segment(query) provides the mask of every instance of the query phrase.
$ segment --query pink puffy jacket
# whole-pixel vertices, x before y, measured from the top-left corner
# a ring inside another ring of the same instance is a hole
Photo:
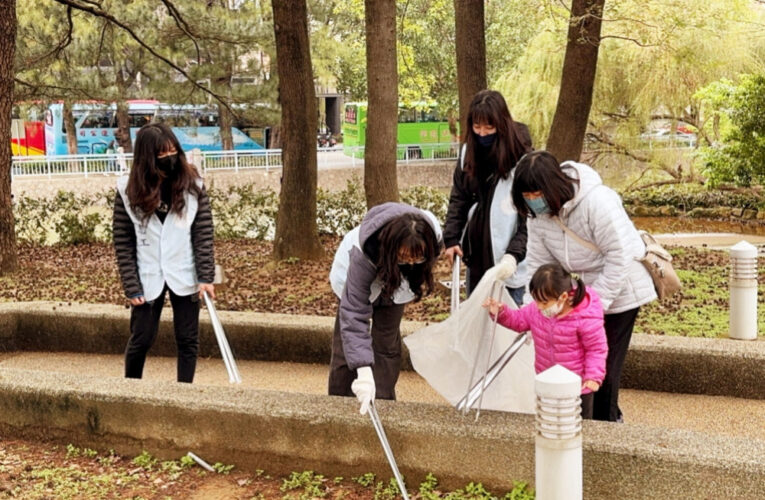
[[[498,323],[517,332],[530,330],[533,336],[535,352],[535,369],[538,374],[558,363],[582,377],[582,381],[593,380],[599,383],[603,381],[608,350],[607,340],[604,328],[604,313],[599,297],[593,289],[587,286],[585,298],[567,314],[560,318],[545,318],[535,303],[529,304],[518,310],[513,310],[504,305],[499,313]],[[583,389],[582,394],[592,392],[588,389]]]

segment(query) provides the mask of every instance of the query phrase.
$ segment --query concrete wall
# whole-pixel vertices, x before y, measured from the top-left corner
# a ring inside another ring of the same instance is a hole
[[[765,399],[765,341],[737,341],[726,339],[685,338],[635,334],[625,363],[622,387],[656,391],[696,394],[723,395],[752,399]],[[129,310],[122,307],[103,305],[64,305],[55,303],[36,302],[32,303],[0,304],[0,350],[62,351],[118,354],[124,351],[129,329]],[[222,311],[220,316],[236,359],[329,363],[333,318],[308,316],[233,312]],[[152,355],[175,356],[171,310],[166,307],[157,341],[152,350]],[[200,356],[220,356],[207,314],[204,310],[201,314]],[[401,329],[405,335],[421,327],[423,323],[405,322]],[[405,369],[412,369],[406,350],[403,364]]]
[[[211,462],[233,463],[246,470],[264,469],[280,474],[311,469],[346,477],[371,471],[384,478],[392,476],[369,419],[357,413],[357,405],[353,399],[311,395],[112,378],[107,380],[83,376],[9,369],[0,371],[0,433],[50,438],[103,451],[112,447],[120,454],[135,455],[145,449],[162,459],[177,458],[190,450]],[[713,437],[686,431],[668,431],[623,424],[584,422],[584,473],[585,499],[700,498],[765,498],[764,442],[726,437]],[[533,416],[484,411],[478,424],[443,406],[398,402],[394,404],[378,402],[379,412],[401,471],[409,480],[409,489],[415,488],[430,471],[448,488],[460,487],[470,480],[480,481],[490,489],[510,489],[513,480],[534,478]]]

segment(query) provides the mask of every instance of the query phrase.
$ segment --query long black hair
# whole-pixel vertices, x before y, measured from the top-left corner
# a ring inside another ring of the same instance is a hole
[[[524,217],[536,217],[535,213],[531,211],[523,197],[523,193],[529,193],[541,191],[550,210],[550,215],[555,216],[559,215],[562,206],[574,197],[579,180],[570,177],[563,172],[558,161],[553,154],[543,150],[538,150],[526,154],[517,162],[512,185],[512,196],[513,202],[519,214]]]
[[[498,176],[505,179],[521,157],[527,152],[531,150],[531,145],[526,143],[519,132],[519,128],[513,120],[505,100],[499,92],[492,90],[482,90],[475,95],[469,107],[466,119],[467,125],[463,135],[463,141],[466,145],[463,170],[470,176],[474,176],[478,167],[476,153],[478,146],[473,129],[473,124],[485,124],[495,127],[497,135],[488,153],[496,162]]]
[[[560,295],[564,293],[568,293],[573,296],[572,305],[574,307],[581,303],[585,296],[586,290],[583,280],[577,275],[572,274],[567,271],[558,263],[551,263],[540,266],[533,275],[529,283],[529,292],[535,301],[540,301],[557,300]],[[572,285],[576,282],[576,288]],[[573,290],[573,294],[569,293]]]
[[[406,278],[412,291],[415,295],[415,301],[420,300],[423,294],[423,287],[426,294],[432,292],[434,285],[432,270],[440,254],[441,243],[438,239],[434,230],[424,216],[412,213],[408,213],[399,216],[386,223],[378,232],[376,239],[378,246],[376,261],[377,273],[383,284],[382,293],[386,296],[392,296],[393,292],[401,285],[402,278]],[[402,249],[409,257],[423,262],[407,266],[404,272],[399,266],[399,253]]]
[[[202,193],[196,183],[196,179],[200,177],[194,166],[187,161],[186,156],[176,136],[166,124],[160,123],[150,123],[140,128],[137,133],[134,147],[133,160],[126,191],[131,208],[146,221],[159,206],[161,201],[160,187],[163,179],[163,175],[157,166],[157,155],[175,149],[177,153],[177,166],[171,175],[171,203],[170,210],[180,215],[185,207],[184,193],[188,191],[197,196]]]

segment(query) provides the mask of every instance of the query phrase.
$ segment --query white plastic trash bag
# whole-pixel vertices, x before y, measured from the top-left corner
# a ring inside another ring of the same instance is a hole
[[[497,324],[494,344],[490,346],[493,322],[482,304],[491,293],[496,273],[491,268],[483,277],[469,298],[459,306],[458,310],[443,322],[430,325],[404,338],[414,368],[433,388],[453,405],[457,404],[486,371],[510,346],[519,333]],[[480,407],[484,409],[524,413],[535,413],[534,373],[534,349],[530,339],[514,356],[505,368],[485,390]],[[506,289],[502,286],[502,301],[510,307],[516,308]],[[473,367],[480,345],[481,351],[475,371]],[[487,365],[488,354],[492,357]]]

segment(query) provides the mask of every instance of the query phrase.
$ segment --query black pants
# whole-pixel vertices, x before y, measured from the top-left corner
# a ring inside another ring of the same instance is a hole
[[[396,400],[395,389],[401,367],[401,361],[402,343],[400,331],[400,325],[404,310],[404,305],[395,304],[387,306],[375,306],[373,312],[371,333],[374,358],[373,375],[376,387],[375,394],[375,399],[383,399]],[[350,384],[357,378],[356,370],[352,370],[347,366],[340,333],[339,316],[339,311],[335,321],[332,345],[328,390],[329,395],[347,396],[354,397]]]
[[[618,394],[622,369],[639,309],[639,307],[621,313],[605,315],[605,330],[609,349],[606,364],[606,374],[602,385],[599,390],[595,393],[593,407],[593,420],[614,421],[621,420],[622,413],[618,405]]]
[[[175,294],[165,286],[159,297],[153,301],[132,307],[130,323],[131,336],[126,347],[125,358],[125,378],[141,378],[147,353],[155,341],[157,334],[166,292],[169,292],[173,312],[175,337],[177,346],[177,381],[191,383],[194,377],[199,345],[198,333],[199,327],[199,299],[197,293],[187,296],[179,296]]]
[[[593,407],[594,397],[595,393],[581,394],[581,415],[582,419],[593,419]]]

